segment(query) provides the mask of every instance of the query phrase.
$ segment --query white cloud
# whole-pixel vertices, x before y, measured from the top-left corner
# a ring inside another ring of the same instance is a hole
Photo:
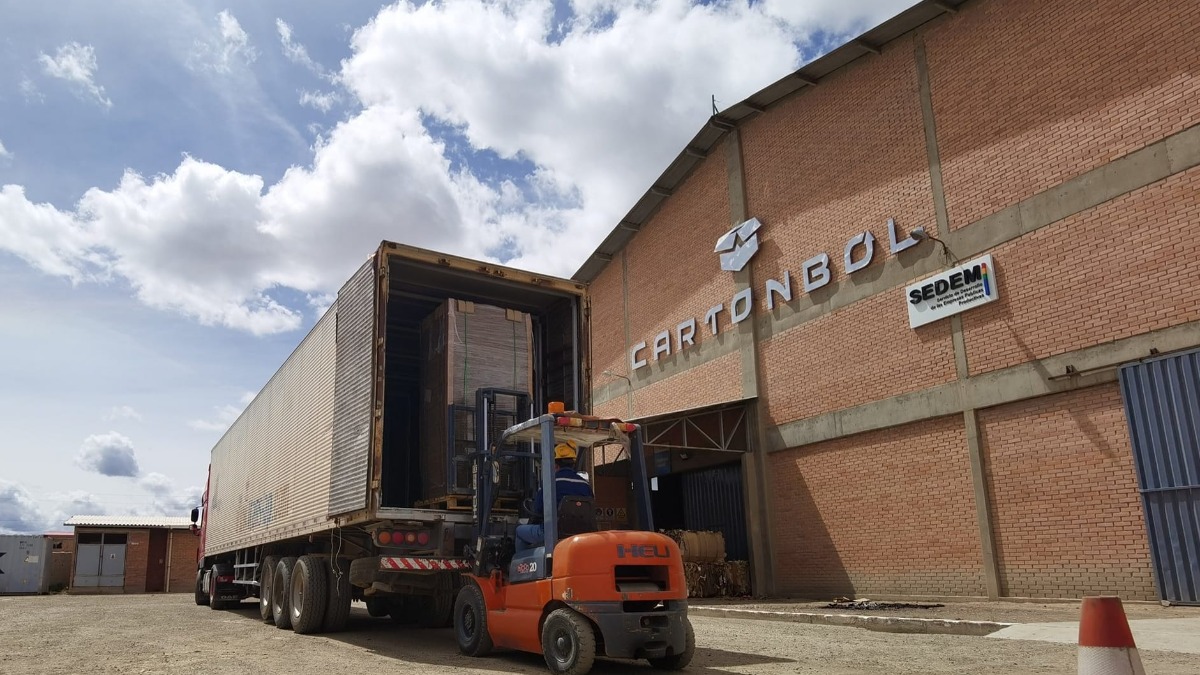
[[[72,42],[58,48],[54,57],[41,53],[38,60],[42,64],[44,72],[52,77],[64,80],[76,86],[79,91],[85,92],[106,108],[112,108],[112,101],[105,95],[104,88],[96,84],[94,79],[97,69],[97,62],[94,49],[91,45],[82,45],[76,42]]]
[[[116,432],[88,436],[76,458],[76,464],[82,468],[107,476],[137,477],[139,470],[132,440]]]
[[[313,60],[303,45],[295,41],[292,27],[282,19],[276,18],[276,25],[277,31],[280,37],[283,53],[288,60],[304,67],[324,79],[329,77],[325,69]]]
[[[47,519],[25,488],[18,484],[0,478],[0,533],[9,534],[15,533],[19,534],[38,533],[45,531],[47,524]]]
[[[328,113],[334,106],[342,101],[341,95],[336,92],[318,92],[302,91],[299,101],[301,105],[311,107],[324,113]]]
[[[60,528],[65,521],[77,515],[112,515],[109,509],[94,496],[86,492],[80,491],[75,491],[58,498],[58,505],[55,510],[55,514],[51,519],[50,528]]]
[[[27,75],[22,77],[19,88],[23,96],[27,102],[40,102],[44,101],[44,96],[37,87],[36,83]]]
[[[139,479],[139,485],[153,496],[150,510],[152,515],[165,515],[178,516],[187,514],[192,508],[200,505],[203,489],[198,487],[192,487],[181,490],[176,489],[173,481],[163,474],[151,472]]]
[[[237,404],[228,404],[214,408],[216,414],[210,419],[199,419],[188,422],[188,426],[199,431],[208,431],[223,432],[227,430],[255,397],[257,393],[248,391],[243,393]]]
[[[250,43],[249,36],[234,15],[227,10],[222,10],[216,17],[216,30],[209,35],[195,41],[192,52],[188,60],[188,66],[194,70],[209,70],[223,74],[230,73],[237,65],[247,65],[254,62],[258,55],[257,51]]]
[[[909,2],[838,3],[816,0],[801,10],[788,3],[727,3],[696,5],[685,0],[576,0],[577,17],[558,34],[550,0],[448,0],[438,3],[399,3],[386,8],[352,37],[353,52],[334,77],[361,108],[317,137],[310,163],[291,167],[275,184],[188,156],[172,173],[147,178],[129,170],[114,189],[90,189],[71,211],[31,202],[17,185],[0,190],[0,245],[46,273],[81,281],[128,282],[143,304],[258,335],[300,327],[304,310],[278,301],[280,288],[298,292],[319,309],[383,238],[482,259],[503,248],[505,263],[552,274],[570,275],[711,114],[710,95],[731,104],[797,67],[812,30],[836,31],[873,23]],[[446,127],[460,131],[472,151],[486,151],[533,166],[528,176],[477,175],[449,158],[463,152],[429,130]],[[220,67],[254,56],[248,37],[233,16],[224,11],[205,54]],[[285,21],[276,24],[287,57],[316,67]],[[232,406],[191,425],[204,430],[225,429],[240,410]],[[323,110],[336,95],[304,92],[303,103]]]
[[[11,152],[6,149],[2,141],[0,141],[0,159],[7,159],[13,156]]]
[[[130,406],[126,405],[113,407],[104,417],[105,421],[110,421],[120,419],[129,419],[142,420],[142,415]]]

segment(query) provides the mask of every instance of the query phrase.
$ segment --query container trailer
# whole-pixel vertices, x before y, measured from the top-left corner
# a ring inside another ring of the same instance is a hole
[[[462,571],[470,569],[472,453],[479,433],[490,434],[534,416],[553,400],[580,412],[588,409],[588,300],[583,284],[384,241],[340,289],[335,300],[212,449],[202,506],[192,511],[193,530],[201,537],[195,584],[196,603],[216,609],[257,597],[263,621],[302,633],[332,632],[343,628],[353,600],[364,600],[370,615],[433,627],[449,625]],[[501,533],[514,528],[518,510],[504,507],[507,489],[515,500],[537,477],[502,467],[496,476],[500,502],[481,531]],[[485,399],[486,415],[479,415],[475,393],[485,388],[508,393]],[[476,426],[486,416],[487,428]]]

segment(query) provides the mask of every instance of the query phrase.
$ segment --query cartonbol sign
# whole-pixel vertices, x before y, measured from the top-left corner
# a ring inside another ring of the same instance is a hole
[[[729,314],[729,325],[737,325],[751,316],[754,305],[754,288],[748,287],[732,296],[728,305],[721,303],[709,308],[702,319],[692,317],[680,323],[673,329],[661,330],[650,343],[643,341],[633,345],[629,354],[631,370],[647,367],[652,359],[656,361],[695,346],[698,326],[704,324],[712,335],[718,335],[719,318],[723,312]],[[730,229],[718,239],[714,252],[719,254],[720,268],[726,272],[741,272],[759,250],[759,235],[764,225],[756,218],[752,218]],[[863,231],[850,238],[843,248],[843,266],[847,274],[853,274],[869,266],[876,254],[876,238],[871,231]],[[806,260],[801,266],[800,285],[806,294],[826,286],[832,279],[829,254],[821,253]],[[784,270],[782,280],[768,279],[763,289],[767,296],[767,310],[773,310],[778,299],[785,303],[793,299],[792,271]],[[920,226],[901,240],[894,219],[888,218],[887,225],[890,254],[894,255],[917,244],[919,240],[913,236],[925,232]]]

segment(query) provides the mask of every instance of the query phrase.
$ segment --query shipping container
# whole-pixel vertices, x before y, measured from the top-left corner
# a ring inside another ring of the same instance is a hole
[[[43,594],[49,592],[51,555],[51,541],[43,535],[0,535],[0,595],[29,594]]]
[[[280,612],[287,598],[271,598],[270,586],[302,556],[322,560],[340,585],[348,575],[353,597],[367,600],[373,614],[448,615],[457,576],[438,573],[455,567],[471,537],[471,515],[461,500],[471,491],[463,440],[473,442],[474,425],[454,421],[474,418],[477,390],[493,388],[524,393],[523,410],[514,410],[515,397],[488,404],[489,414],[510,423],[527,418],[551,401],[562,401],[568,410],[587,410],[587,298],[585,285],[384,241],[341,288],[332,304],[213,448],[204,503],[196,587],[197,603],[223,606],[226,601],[259,596],[264,621]],[[431,353],[431,334],[441,340],[440,354]]]

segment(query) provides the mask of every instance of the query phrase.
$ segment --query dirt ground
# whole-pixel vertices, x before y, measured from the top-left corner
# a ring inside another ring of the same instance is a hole
[[[264,624],[258,618],[256,605],[248,602],[232,611],[215,611],[195,605],[190,595],[50,596],[0,598],[0,673],[212,673],[220,675],[253,672],[397,672],[414,669],[423,673],[547,673],[540,656],[503,652],[480,660],[459,656],[450,631],[400,628],[388,619],[372,619],[357,603],[346,632],[320,636],[300,635]],[[750,620],[694,617],[698,648],[690,673],[980,673],[985,672],[1072,673],[1076,671],[1075,646],[973,637],[882,633],[851,628]],[[1141,650],[1148,673],[1200,673],[1200,656]],[[597,661],[596,675],[626,675],[655,672],[643,663]]]

